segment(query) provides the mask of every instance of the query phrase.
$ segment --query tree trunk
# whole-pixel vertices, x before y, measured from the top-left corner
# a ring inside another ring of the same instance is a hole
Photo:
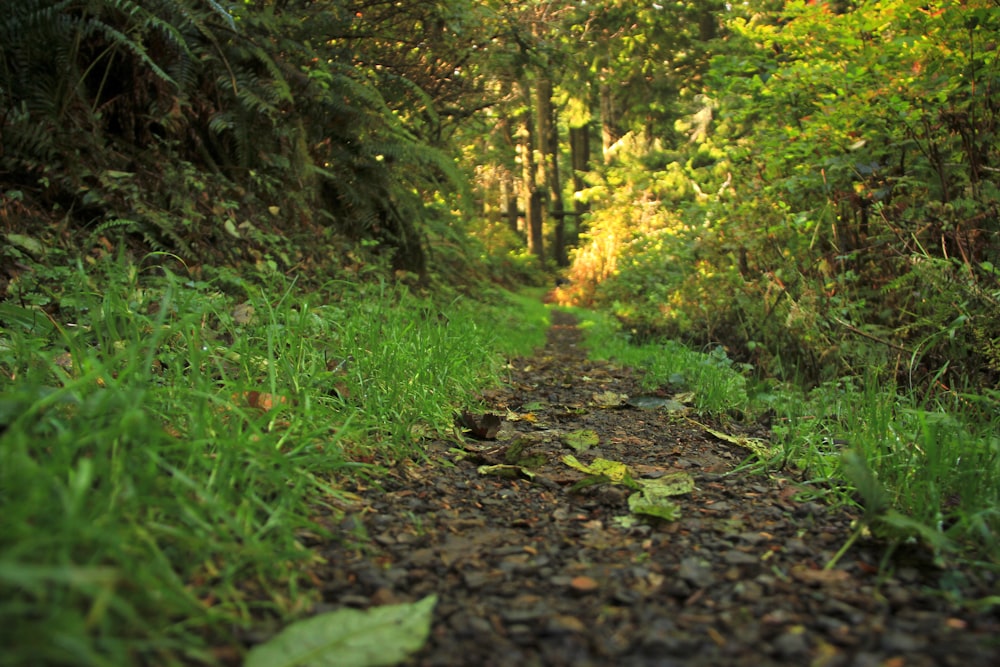
[[[530,251],[537,256],[539,263],[544,263],[543,234],[541,221],[543,216],[543,193],[536,189],[530,195],[526,212],[527,216],[528,230],[528,246]]]
[[[565,220],[559,165],[559,140],[556,114],[552,102],[552,82],[547,78],[541,77],[537,84],[538,128],[539,146],[541,153],[541,162],[544,166],[544,174],[551,215],[554,221],[553,256],[558,266],[568,266],[566,247]]]
[[[540,263],[544,261],[544,254],[542,224],[542,194],[538,191],[536,174],[537,168],[534,151],[536,132],[533,119],[531,93],[529,85],[522,81],[519,86],[525,110],[521,115],[521,129],[519,133],[520,156],[522,163],[522,196],[524,200],[525,221],[529,251],[537,257]]]
[[[590,124],[586,123],[580,126],[569,128],[573,187],[574,193],[578,193],[584,189],[586,185],[582,175],[590,170]],[[566,243],[571,246],[576,246],[578,242],[581,222],[585,213],[589,210],[589,206],[574,195],[573,205],[575,224],[570,227],[570,233]]]
[[[500,205],[503,210],[507,225],[511,231],[518,233],[518,216],[519,209],[513,173],[505,171],[500,184]]]
[[[600,108],[602,128],[602,146],[605,163],[609,163],[611,159],[610,149],[621,137],[612,89],[608,83],[602,83],[599,90],[600,100]]]

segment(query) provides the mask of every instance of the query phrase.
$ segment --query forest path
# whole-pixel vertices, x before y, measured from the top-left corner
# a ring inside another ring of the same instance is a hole
[[[967,611],[930,592],[943,576],[914,555],[900,554],[894,576],[878,581],[878,546],[856,545],[832,572],[821,569],[849,537],[852,515],[798,499],[790,475],[727,474],[749,453],[715,437],[674,411],[616,406],[616,396],[640,394],[637,371],[587,359],[573,317],[556,311],[546,347],[532,358],[514,360],[508,387],[487,397],[497,415],[506,415],[493,440],[431,443],[430,458],[453,465],[402,465],[373,486],[353,488],[362,499],[341,525],[357,539],[320,549],[327,563],[316,573],[323,583],[324,608],[366,607],[439,595],[429,641],[407,664],[446,666],[732,665],[897,666],[1000,664],[998,616]],[[606,483],[571,493],[569,487],[586,476],[561,461],[567,453],[587,465],[599,457],[625,464],[639,482],[687,472],[695,481],[694,491],[673,498],[682,513],[678,520],[622,526],[632,489]],[[530,481],[514,466],[511,478],[480,474],[481,465],[513,464],[535,476]],[[599,443],[579,453],[565,444],[592,437]],[[481,435],[493,436],[498,424],[484,423]]]

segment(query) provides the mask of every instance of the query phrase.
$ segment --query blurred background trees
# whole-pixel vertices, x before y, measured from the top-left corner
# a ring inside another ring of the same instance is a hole
[[[426,284],[546,281],[558,270],[572,282],[557,294],[563,302],[609,307],[636,337],[672,336],[697,346],[720,345],[765,373],[814,383],[876,365],[894,370],[901,382],[931,390],[967,385],[994,390],[1000,371],[1000,287],[997,282],[998,16],[996,1],[721,2],[411,1],[332,0],[219,3],[214,0],[23,0],[0,8],[0,222],[9,242],[0,259],[6,289],[35,240],[95,254],[159,248],[191,264],[248,262],[284,272],[385,271]]]

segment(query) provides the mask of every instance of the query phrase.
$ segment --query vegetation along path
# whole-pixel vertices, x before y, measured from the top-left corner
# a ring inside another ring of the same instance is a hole
[[[430,457],[444,465],[401,465],[384,478],[355,488],[359,498],[341,527],[353,539],[322,550],[327,564],[318,574],[323,583],[324,606],[364,608],[438,595],[430,638],[408,665],[964,665],[1000,665],[997,614],[965,609],[939,592],[949,573],[934,568],[919,550],[895,554],[890,568],[879,568],[884,549],[861,539],[830,569],[824,569],[845,542],[855,516],[798,498],[794,473],[761,475],[732,472],[749,453],[719,427],[710,428],[662,396],[640,396],[636,371],[586,359],[572,316],[556,312],[546,348],[534,357],[512,361],[509,387],[487,397],[499,419],[465,413],[466,445],[442,441],[431,446]],[[964,576],[966,600],[989,594],[990,584]]]

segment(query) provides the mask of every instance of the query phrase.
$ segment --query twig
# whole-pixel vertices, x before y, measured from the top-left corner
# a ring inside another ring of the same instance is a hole
[[[863,331],[852,325],[836,317],[833,318],[833,319],[853,333],[896,350],[902,352],[912,355],[912,351],[889,341],[882,339]]]

